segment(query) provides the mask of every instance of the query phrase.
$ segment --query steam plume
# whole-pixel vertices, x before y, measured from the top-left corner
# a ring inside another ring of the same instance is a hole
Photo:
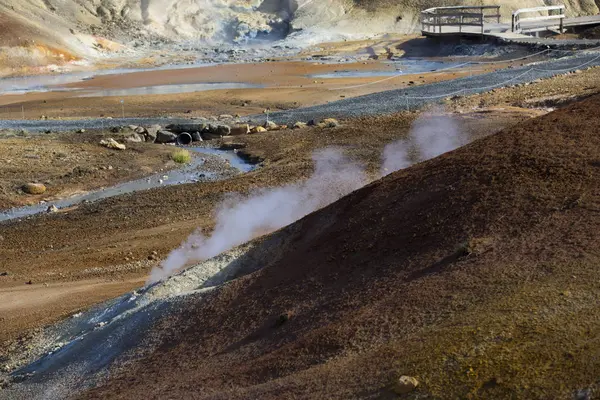
[[[430,159],[461,146],[465,143],[465,139],[462,134],[457,121],[452,118],[442,114],[424,113],[414,122],[408,137],[389,144],[383,149],[381,175],[384,176],[399,170],[406,168],[414,163]]]
[[[368,182],[363,166],[350,161],[337,149],[326,149],[314,153],[315,171],[307,181],[276,188],[258,190],[246,198],[230,197],[219,207],[216,217],[217,223],[211,235],[206,236],[198,232],[191,235],[181,247],[175,250],[165,259],[160,268],[154,268],[149,279],[150,283],[158,281],[180,270],[188,265],[209,259],[236,246],[247,242],[257,236],[269,233],[288,225],[363,186]],[[451,150],[461,145],[464,141],[456,121],[443,115],[424,114],[414,124],[407,138],[388,144],[383,151],[381,173],[385,175],[409,166],[414,162],[423,161]]]
[[[316,152],[313,157],[315,164],[315,171],[307,181],[278,188],[259,190],[246,199],[229,198],[219,209],[216,216],[217,223],[211,236],[207,237],[199,233],[192,234],[184,244],[169,255],[160,268],[154,268],[151,274],[150,282],[155,282],[181,269],[190,263],[209,259],[233,247],[244,243],[259,235],[271,232],[288,225],[310,213],[331,203],[366,184],[367,180],[363,167],[351,162],[337,149],[327,149]]]

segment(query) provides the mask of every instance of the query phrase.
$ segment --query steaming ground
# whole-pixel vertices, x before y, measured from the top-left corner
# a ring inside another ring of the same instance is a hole
[[[146,290],[119,299],[104,313],[102,308],[73,318],[63,332],[80,333],[82,325],[71,321],[100,322],[100,326],[88,325],[87,338],[56,351],[55,362],[37,364],[34,368],[43,372],[8,388],[8,395],[63,396],[89,384],[92,389],[75,395],[82,398],[155,398],[196,396],[203,399],[292,398],[396,398],[394,384],[402,374],[412,376],[420,383],[409,396],[443,398],[576,398],[597,391],[597,349],[592,345],[598,336],[598,242],[598,222],[597,132],[599,96],[538,118],[524,122],[440,156],[382,178],[279,231],[203,263]],[[370,133],[374,138],[399,125],[413,128],[398,137],[417,139],[407,145],[418,158],[424,153],[419,144],[432,145],[436,153],[457,142],[436,139],[440,124],[426,124],[424,120],[387,120],[380,129],[372,119]],[[378,174],[383,145],[368,149],[365,142],[345,149],[350,159],[367,150],[380,161],[366,167],[367,173]],[[359,121],[338,136],[324,130],[315,132],[320,138],[347,138]],[[274,156],[264,168],[271,177],[282,167]],[[388,160],[396,158],[391,148],[400,148],[399,158],[406,156],[405,146],[397,144],[385,151]],[[469,122],[457,122],[459,137],[469,132]],[[110,312],[121,307],[129,310],[120,319]],[[114,360],[107,374],[95,375]],[[203,197],[191,194],[197,207]],[[70,370],[70,361],[83,361]]]
[[[210,259],[225,251],[249,241],[256,237],[273,232],[298,220],[313,212],[330,204],[366,184],[369,180],[364,166],[347,158],[341,149],[321,149],[313,154],[314,172],[306,181],[277,188],[261,189],[244,197],[232,195],[218,207],[216,213],[216,225],[210,236],[206,237],[200,231],[191,235],[181,247],[171,253],[159,267],[153,269],[148,283],[154,283],[189,265]],[[416,120],[407,138],[385,145],[382,156],[381,175],[386,175],[407,167],[415,163],[427,160],[452,150],[466,143],[467,139],[458,122],[444,114],[442,109],[435,112],[426,112]]]

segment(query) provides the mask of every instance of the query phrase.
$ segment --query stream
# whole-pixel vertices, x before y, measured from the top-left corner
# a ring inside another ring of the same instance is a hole
[[[210,171],[204,168],[205,160],[199,155],[204,154],[222,157],[232,167],[243,173],[254,170],[255,166],[246,162],[233,151],[229,151],[210,148],[192,147],[185,148],[197,154],[190,163],[179,169],[163,172],[128,182],[121,183],[110,187],[91,191],[63,199],[27,206],[19,207],[0,212],[0,222],[22,218],[45,212],[51,204],[60,209],[67,208],[85,202],[92,202],[117,196],[147,190],[158,187],[176,185],[221,179],[219,172]]]

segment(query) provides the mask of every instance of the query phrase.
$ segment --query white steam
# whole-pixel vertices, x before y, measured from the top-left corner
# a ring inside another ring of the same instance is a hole
[[[406,168],[416,162],[427,160],[438,156],[454,149],[464,144],[465,140],[457,121],[443,114],[423,113],[414,123],[408,137],[389,144],[384,149],[382,159],[381,175],[384,176],[399,170]]]
[[[198,233],[192,234],[182,246],[171,253],[159,268],[155,268],[151,273],[150,282],[155,282],[181,269],[190,263],[203,261],[250,240],[257,236],[275,231],[294,222],[310,213],[331,203],[343,196],[365,185],[368,181],[362,166],[351,162],[342,155],[341,151],[334,149],[320,150],[314,154],[315,170],[312,176],[306,181],[278,188],[260,190],[243,200],[229,198],[218,210],[216,217],[217,222],[212,235],[208,237]]]
[[[156,282],[192,264],[212,258],[238,245],[245,243],[258,236],[269,233],[288,225],[363,186],[369,182],[363,166],[352,162],[343,156],[342,151],[335,149],[327,149],[316,152],[313,156],[315,163],[315,170],[312,176],[306,181],[277,188],[258,190],[246,198],[231,197],[224,201],[217,211],[215,229],[209,237],[197,232],[193,234],[177,249],[166,258],[160,267],[154,268],[149,279],[150,283]],[[386,175],[397,170],[408,167],[414,162],[422,161],[439,155],[460,146],[464,141],[461,135],[457,122],[446,116],[426,114],[414,123],[408,138],[390,144],[384,149],[383,156],[382,175]]]

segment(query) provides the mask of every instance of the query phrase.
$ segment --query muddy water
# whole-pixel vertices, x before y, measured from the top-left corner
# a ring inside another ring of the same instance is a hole
[[[358,78],[394,76],[400,74],[404,75],[434,72],[439,70],[443,70],[464,65],[464,63],[435,61],[420,59],[412,59],[409,58],[391,62],[388,64],[393,66],[395,70],[341,70],[330,73],[310,75],[314,78],[324,79],[339,78]]]
[[[45,212],[49,206],[53,205],[60,209],[70,207],[85,202],[92,202],[116,196],[150,189],[162,186],[166,186],[220,179],[220,174],[208,170],[204,167],[205,161],[201,154],[214,155],[221,157],[231,166],[243,173],[251,171],[255,166],[244,161],[232,151],[195,147],[186,147],[197,154],[190,163],[180,169],[162,173],[155,174],[145,178],[123,183],[107,188],[89,192],[56,201],[10,209],[0,213],[0,222],[21,218]]]

